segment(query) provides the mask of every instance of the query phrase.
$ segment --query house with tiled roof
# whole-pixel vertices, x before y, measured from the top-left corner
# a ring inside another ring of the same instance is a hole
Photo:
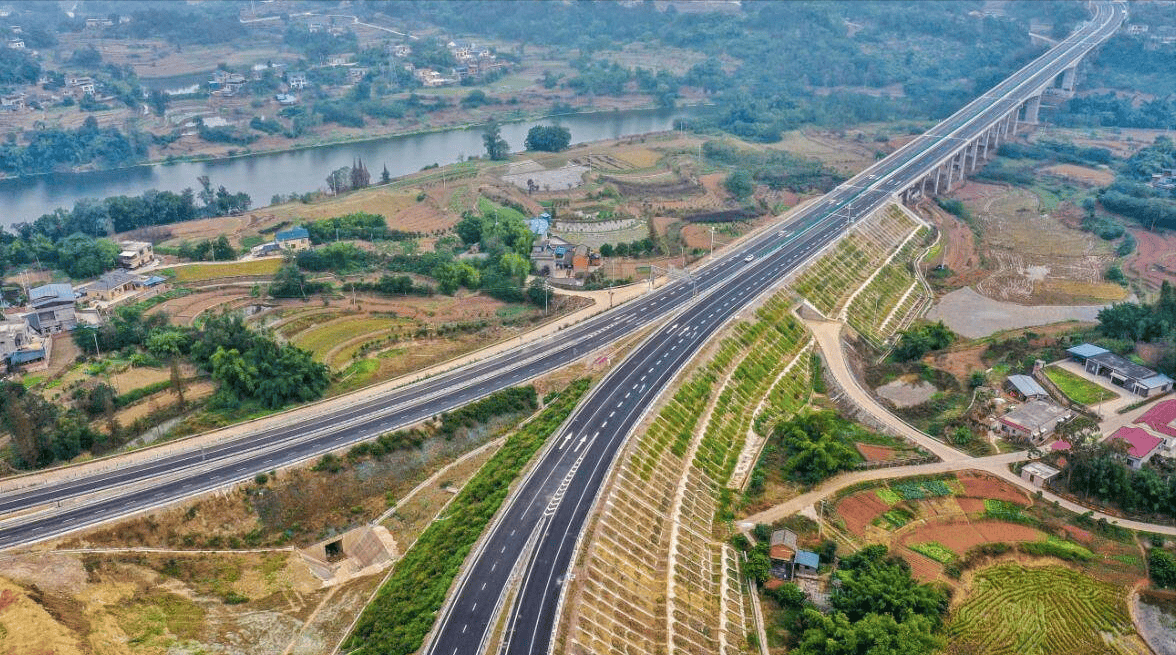
[[[1123,426],[1114,432],[1110,437],[1111,441],[1120,440],[1126,443],[1128,447],[1126,455],[1128,461],[1133,469],[1141,469],[1160,448],[1164,440],[1141,428],[1129,426]]]

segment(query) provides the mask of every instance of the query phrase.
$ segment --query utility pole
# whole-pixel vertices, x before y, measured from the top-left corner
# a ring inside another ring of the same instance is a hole
[[[710,240],[709,255],[713,256],[714,236],[715,228],[713,224],[710,227]]]
[[[94,341],[97,357],[100,359],[101,355],[97,338],[97,330],[92,331],[92,336]]]

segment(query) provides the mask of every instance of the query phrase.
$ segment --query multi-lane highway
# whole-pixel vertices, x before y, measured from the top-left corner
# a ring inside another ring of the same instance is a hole
[[[744,265],[649,337],[593,391],[555,440],[531,476],[524,482],[466,569],[426,651],[430,655],[474,654],[483,650],[510,577],[517,573],[521,582],[509,611],[501,652],[522,655],[549,652],[558,615],[559,601],[577,542],[599,490],[619,448],[659,394],[706,341],[731,317],[844,232],[849,225],[879,208],[957,152],[959,148],[1013,111],[1115,30],[1124,16],[1121,6],[1096,4],[1094,19],[1050,51],[897,152],[850,180],[804,211],[794,220],[807,229],[770,233],[750,246],[755,255],[750,262],[739,252],[726,259]]]
[[[31,543],[210,490],[420,420],[556,369],[569,361],[600,350],[643,327],[665,321],[593,391],[512,498],[468,567],[428,649],[439,655],[477,652],[519,552],[530,539],[535,546],[524,565],[522,593],[510,613],[509,651],[536,654],[547,650],[562,582],[576,540],[613,456],[657,395],[707,339],[742,308],[843,233],[850,224],[874,211],[1042,88],[1115,29],[1124,16],[1121,6],[1098,2],[1093,19],[1080,30],[927,133],[798,213],[783,230],[770,230],[693,274],[693,282],[679,281],[551,337],[364,402],[325,411],[311,420],[265,430],[212,447],[159,457],[155,461],[0,495],[0,548]]]

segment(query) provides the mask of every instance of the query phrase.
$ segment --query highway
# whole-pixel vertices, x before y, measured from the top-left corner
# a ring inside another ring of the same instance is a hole
[[[1086,26],[907,146],[858,175],[800,213],[794,223],[810,227],[784,238],[788,231],[767,234],[750,247],[756,256],[749,262],[737,252],[726,259],[745,265],[651,335],[600,383],[576,411],[532,474],[527,478],[467,566],[425,652],[431,655],[455,655],[481,653],[492,635],[488,634],[512,575],[520,581],[516,599],[511,605],[500,651],[514,655],[549,653],[559,612],[559,602],[577,542],[612,462],[629,434],[680,370],[728,320],[859,220],[892,200],[894,195],[921,180],[924,175],[1042,88],[1116,29],[1124,16],[1122,9],[1102,2]],[[524,551],[528,559],[517,562]]]
[[[573,360],[603,352],[610,344],[647,326],[663,323],[594,389],[507,504],[465,572],[426,652],[444,655],[478,652],[509,577],[527,540],[536,544],[524,566],[521,600],[510,609],[510,653],[547,652],[560,591],[574,545],[618,448],[667,384],[714,333],[744,307],[841,235],[851,224],[875,211],[1052,79],[1116,29],[1123,16],[1120,5],[1098,3],[1091,23],[932,129],[798,213],[785,227],[767,231],[694,273],[692,281],[678,281],[553,336],[467,366],[297,424],[268,429],[209,448],[160,457],[155,461],[0,495],[0,549],[29,544],[209,491],[421,420],[556,369]]]

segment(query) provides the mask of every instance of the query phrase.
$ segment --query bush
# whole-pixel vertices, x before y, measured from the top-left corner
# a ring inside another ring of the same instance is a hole
[[[1148,559],[1149,576],[1156,586],[1162,588],[1176,588],[1176,556],[1160,548],[1154,547],[1149,550]]]

